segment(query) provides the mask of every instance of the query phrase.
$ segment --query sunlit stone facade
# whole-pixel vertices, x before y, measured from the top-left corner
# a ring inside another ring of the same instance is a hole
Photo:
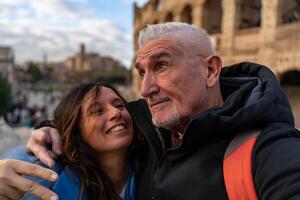
[[[147,24],[159,23],[170,21],[180,21],[194,24],[207,30],[216,49],[218,54],[222,56],[225,65],[229,65],[237,62],[246,61],[258,62],[267,65],[277,75],[280,80],[284,79],[285,75],[293,74],[292,77],[296,77],[294,73],[300,72],[300,0],[194,0],[149,0],[142,8],[134,6],[134,46],[136,51],[138,47],[137,42],[139,30]],[[134,68],[133,71],[133,87],[136,92],[141,82],[140,81]],[[286,78],[290,81],[299,83],[299,81]]]

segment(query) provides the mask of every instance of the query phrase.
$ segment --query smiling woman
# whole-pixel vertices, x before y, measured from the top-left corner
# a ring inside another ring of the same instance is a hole
[[[110,88],[106,87],[101,87],[101,95],[97,94],[100,91],[92,91],[84,98],[83,102],[81,109],[82,116],[80,122],[80,128],[82,131],[82,136],[85,141],[95,150],[96,150],[99,157],[102,157],[103,152],[113,152],[111,151],[120,152],[126,150],[131,143],[133,139],[133,125],[129,114],[126,109],[124,100],[119,96]]]
[[[113,199],[123,199],[130,200],[134,199],[135,189],[135,177],[139,172],[139,155],[138,151],[141,152],[140,146],[141,142],[138,138],[137,132],[134,132],[134,125],[127,109],[125,100],[112,86],[95,83],[79,85],[65,96],[57,107],[54,114],[54,125],[60,133],[62,141],[62,147],[63,153],[54,168],[59,175],[59,177],[55,183],[45,183],[45,181],[40,181],[39,183],[53,190],[62,199],[102,199],[106,200]],[[33,199],[29,193],[24,196],[24,199]]]

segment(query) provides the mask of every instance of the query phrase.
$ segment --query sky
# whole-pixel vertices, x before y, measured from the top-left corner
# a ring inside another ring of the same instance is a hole
[[[94,52],[105,56],[109,55],[118,60],[128,68],[130,67],[132,61],[133,51],[133,2],[136,2],[138,6],[142,6],[148,0],[0,0],[0,46],[10,46],[14,49],[15,62],[21,64],[28,61],[35,61],[39,62],[43,60],[44,55],[47,55],[48,62],[55,61],[62,61],[78,52],[80,43],[85,43],[87,52]]]

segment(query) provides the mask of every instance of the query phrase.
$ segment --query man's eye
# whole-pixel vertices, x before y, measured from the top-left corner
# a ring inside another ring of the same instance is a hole
[[[158,63],[156,66],[156,70],[158,71],[162,71],[166,69],[167,66],[168,68],[168,64],[164,62],[160,62],[162,63]]]
[[[140,77],[143,78],[145,73],[145,71],[141,70],[138,72]]]

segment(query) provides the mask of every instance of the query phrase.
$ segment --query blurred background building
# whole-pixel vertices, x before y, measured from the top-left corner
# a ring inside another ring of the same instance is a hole
[[[97,53],[93,52],[86,52],[85,48],[86,49],[84,44],[80,44],[80,51],[73,56],[65,60],[64,63],[67,69],[71,71],[83,72],[85,71],[98,70],[113,71],[117,68],[122,66],[119,62],[108,56],[101,56]]]
[[[239,62],[248,61],[261,63],[269,67],[277,76],[281,84],[287,93],[290,99],[296,119],[297,126],[300,127],[300,0],[200,0],[149,0],[144,6],[140,7],[134,4],[134,44],[135,52],[138,48],[138,31],[148,24],[153,24],[172,21],[177,21],[189,23],[206,29],[217,52],[222,58],[225,66]],[[133,83],[133,87],[136,92],[140,84],[140,80],[135,69],[132,69]]]
[[[15,69],[14,58],[14,53],[12,48],[10,47],[6,47],[0,46],[0,73],[5,76],[8,80],[12,87],[13,92],[16,93],[17,89],[16,73]]]

